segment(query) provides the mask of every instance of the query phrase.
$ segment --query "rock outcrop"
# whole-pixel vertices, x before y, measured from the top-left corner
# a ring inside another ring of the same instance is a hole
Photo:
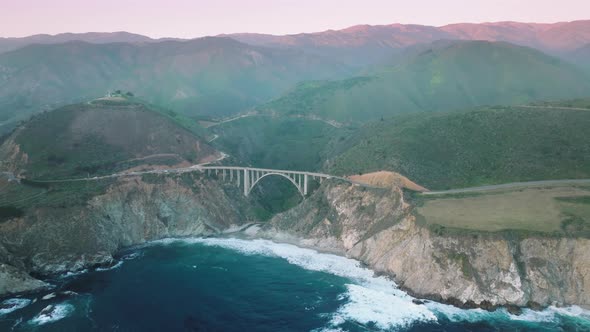
[[[13,286],[9,289],[0,288],[0,294],[34,289],[38,284],[29,281],[27,273],[46,275],[81,270],[91,266],[110,264],[115,253],[122,248],[166,237],[205,236],[218,233],[222,229],[244,222],[249,218],[250,203],[246,203],[237,188],[224,188],[203,176],[192,175],[188,177],[160,177],[157,183],[146,182],[139,177],[122,179],[101,194],[93,197],[85,204],[66,207],[42,207],[31,209],[23,216],[0,223],[0,263],[4,263],[0,280],[20,279],[24,281],[20,287]]]
[[[329,251],[336,251],[361,261],[377,272],[392,276],[400,286],[417,295],[466,306],[494,307],[502,305],[531,306],[556,304],[561,305],[575,304],[585,306],[590,305],[590,240],[582,238],[554,238],[538,236],[523,237],[497,233],[479,233],[438,235],[416,222],[411,206],[405,202],[400,188],[383,191],[370,190],[345,185],[326,185],[299,206],[274,218],[269,226],[259,234],[279,239],[287,238],[286,234],[300,239],[301,244]]]

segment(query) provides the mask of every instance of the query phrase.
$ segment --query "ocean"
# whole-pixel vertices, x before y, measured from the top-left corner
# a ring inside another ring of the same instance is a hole
[[[524,310],[521,315],[512,315],[502,308],[492,312],[479,309],[467,310],[431,301],[420,302],[399,289],[391,279],[378,276],[355,260],[267,240],[248,240],[229,238],[163,239],[122,253],[119,263],[110,268],[65,275],[53,280],[54,289],[37,294],[3,300],[0,310],[0,331],[297,331],[590,331],[590,312],[574,306],[565,308],[550,307],[542,311]]]

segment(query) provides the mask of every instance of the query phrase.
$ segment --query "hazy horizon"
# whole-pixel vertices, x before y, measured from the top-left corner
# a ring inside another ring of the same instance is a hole
[[[49,34],[99,32],[117,32],[122,31],[144,35],[153,38],[192,38],[232,33],[259,33],[279,35],[342,29],[357,25],[413,24],[439,26],[456,23],[516,22],[531,23],[556,23],[590,19],[587,15],[590,11],[590,2],[581,0],[563,0],[558,7],[553,0],[524,0],[516,2],[509,0],[481,1],[473,7],[473,1],[461,0],[451,0],[434,4],[426,0],[408,1],[367,0],[361,9],[354,2],[329,0],[316,3],[310,0],[297,1],[287,0],[254,0],[247,3],[233,0],[220,0],[215,3],[185,0],[169,1],[150,0],[141,2],[135,0],[123,2],[111,0],[90,3],[71,0],[57,0],[50,3],[32,0],[7,3],[0,15],[0,37],[24,37],[39,34]],[[24,22],[36,22],[33,24],[21,24]]]

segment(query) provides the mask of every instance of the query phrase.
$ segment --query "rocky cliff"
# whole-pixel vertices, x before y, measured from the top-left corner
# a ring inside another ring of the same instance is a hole
[[[276,216],[260,234],[284,241],[292,236],[299,239],[301,244],[329,251],[335,251],[361,261],[377,272],[392,276],[400,286],[417,295],[465,306],[478,306],[490,308],[500,305],[531,306],[555,304],[562,305],[575,304],[585,306],[590,305],[590,240],[581,238],[551,238],[539,236],[517,236],[507,233],[437,234],[417,223],[410,205],[405,202],[401,189],[395,187],[390,190],[378,191],[343,185],[332,184],[323,187],[299,206],[285,213]]]
[[[299,244],[342,254],[360,260],[377,272],[391,276],[403,288],[416,295],[466,306],[494,307],[500,305],[530,306],[556,304],[590,306],[590,240],[581,238],[565,238],[534,236],[517,236],[507,233],[439,233],[417,223],[412,206],[405,201],[403,191],[397,187],[386,190],[366,189],[345,184],[325,184],[295,208],[276,216],[255,235],[284,241],[296,240]],[[133,177],[119,180],[84,203],[65,207],[38,207],[29,210],[22,216],[0,223],[0,278],[0,294],[12,293],[38,289],[48,285],[30,277],[27,273],[46,275],[112,263],[113,255],[121,248],[165,237],[206,236],[253,219],[251,212],[254,202],[245,200],[236,187],[229,185],[225,187],[198,174],[173,177],[165,176],[150,178]]]
[[[28,277],[27,272],[36,275],[47,275],[79,270],[96,265],[110,264],[118,249],[165,237],[204,236],[215,234],[220,230],[245,221],[250,217],[251,202],[245,202],[238,190],[230,185],[223,187],[218,183],[198,174],[186,174],[178,177],[154,177],[146,180],[139,177],[122,179],[111,185],[102,193],[91,198],[84,204],[61,207],[38,207],[29,209],[23,216],[0,223],[0,271],[0,280],[5,280],[7,285],[0,284],[0,294],[21,292],[36,289],[47,285]],[[22,280],[18,287],[10,280]]]

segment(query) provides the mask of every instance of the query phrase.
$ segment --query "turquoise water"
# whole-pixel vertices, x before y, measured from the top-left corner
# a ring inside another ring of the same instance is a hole
[[[590,331],[590,313],[579,308],[550,308],[540,312],[525,310],[522,316],[512,316],[504,310],[489,312],[481,310],[464,310],[433,302],[415,304],[410,296],[397,289],[393,282],[383,277],[375,277],[371,271],[352,260],[311,250],[264,240],[214,239],[192,239],[188,240],[165,240],[125,253],[120,263],[111,269],[94,271],[55,280],[56,289],[33,296],[4,300],[12,302],[12,309],[0,309],[0,331],[287,331],[576,331]]]

